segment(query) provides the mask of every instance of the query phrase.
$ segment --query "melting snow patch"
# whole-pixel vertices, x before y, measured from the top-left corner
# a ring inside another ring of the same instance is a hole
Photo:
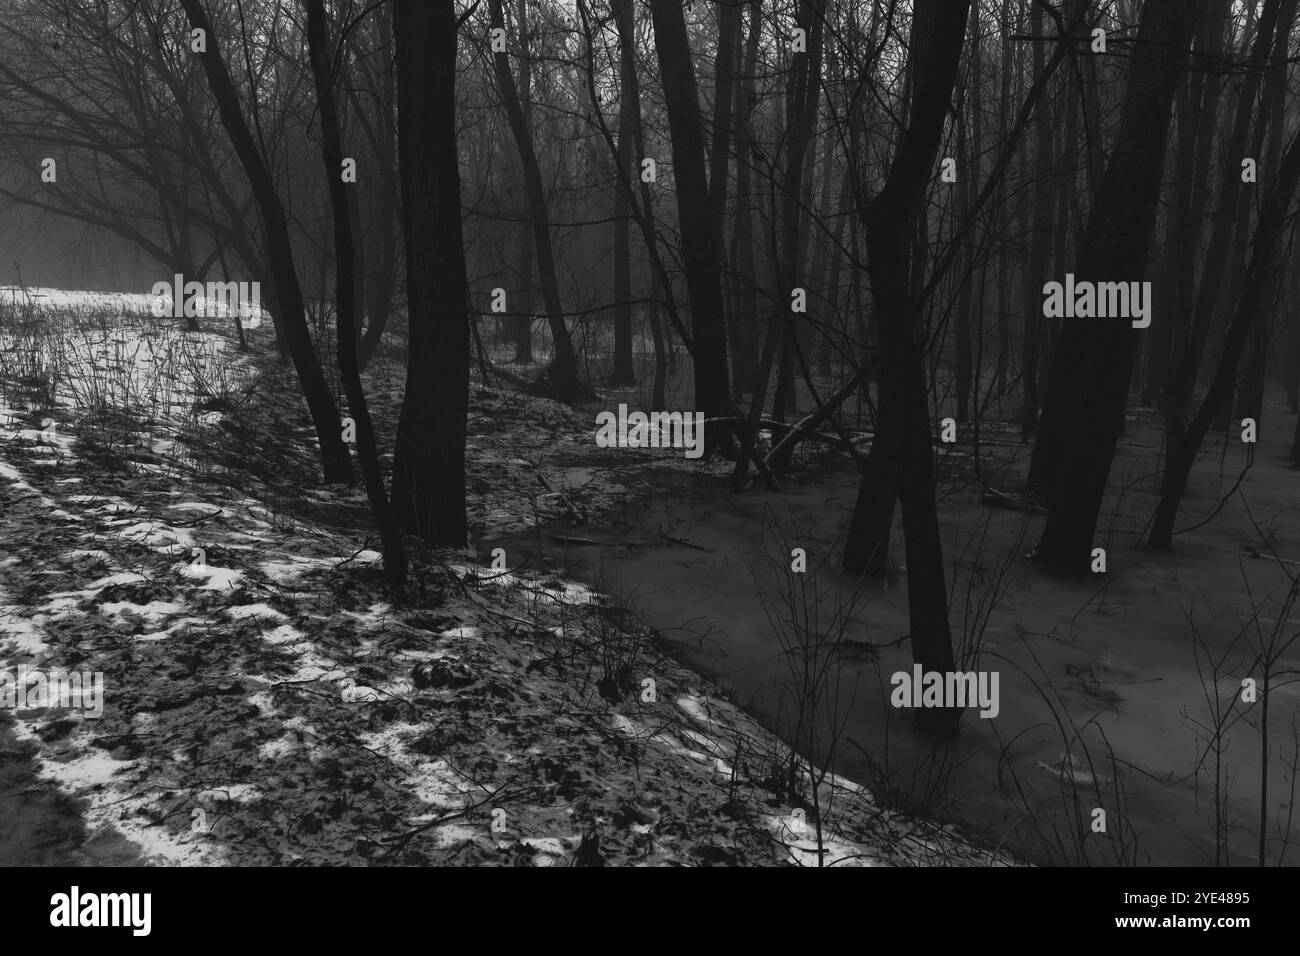
[[[148,579],[142,575],[134,572],[119,572],[96,580],[87,585],[87,591],[98,591],[110,586],[146,582]]]
[[[15,613],[16,608],[0,607],[0,647],[10,643],[19,654],[41,655],[49,647],[42,638],[40,629],[33,621],[26,619]]]
[[[264,603],[256,603],[247,605],[236,605],[226,608],[226,612],[233,618],[237,620],[259,618],[286,619],[286,615]]]
[[[615,713],[611,719],[616,730],[628,736],[635,737],[641,736],[641,732],[635,723],[631,719],[620,713]]]
[[[232,784],[218,788],[209,789],[198,792],[195,796],[196,800],[209,806],[226,802],[245,804],[250,804],[262,798],[263,794],[261,790],[252,784]]]
[[[480,637],[481,632],[479,628],[474,626],[459,626],[440,633],[440,637],[449,638],[476,639]]]
[[[267,761],[283,759],[302,749],[301,745],[292,734],[287,734],[276,739],[263,743],[258,749],[258,756],[260,760]]]
[[[73,549],[64,553],[64,556],[70,559],[83,558],[99,560],[107,563],[111,563],[112,559],[107,551],[100,549]]]
[[[54,761],[40,758],[41,773],[57,781],[62,786],[72,790],[88,789],[109,784],[117,773],[136,767],[137,760],[124,761],[115,759],[105,752],[96,750],[67,761]]]
[[[687,695],[676,699],[677,706],[698,722],[709,725],[714,722],[707,709],[708,701],[697,695]]]
[[[107,615],[121,614],[129,612],[140,616],[150,623],[156,623],[185,609],[184,605],[173,602],[156,601],[143,605],[125,602],[106,602],[100,606],[101,612]]]
[[[292,625],[284,624],[262,634],[263,640],[275,645],[292,643],[303,639],[304,635]]]
[[[290,585],[298,582],[304,573],[313,569],[321,569],[332,568],[336,562],[331,558],[308,558],[295,556],[285,560],[271,560],[260,562],[259,567],[269,579],[280,585]]]
[[[222,568],[205,564],[193,564],[185,562],[175,567],[183,577],[204,581],[202,588],[206,590],[233,590],[244,578],[243,572],[233,569]]]

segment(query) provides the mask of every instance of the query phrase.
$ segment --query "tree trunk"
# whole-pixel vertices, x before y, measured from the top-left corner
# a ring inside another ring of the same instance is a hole
[[[1047,114],[1047,103],[1043,102],[1035,119],[1036,133],[1036,162],[1038,177],[1035,187],[1036,203],[1033,215],[1034,237],[1030,239],[1030,255],[1024,270],[1024,333],[1022,341],[1021,362],[1023,401],[1021,420],[1021,439],[1028,442],[1038,430],[1040,402],[1038,359],[1041,342],[1042,319],[1038,292],[1042,286],[1047,267],[1047,245],[1042,237],[1050,234],[1052,227],[1051,195],[1043,176],[1052,164],[1052,127]],[[1041,75],[1046,62],[1044,12],[1036,5],[1030,15],[1034,38],[1034,75]]]
[[[1117,442],[1131,378],[1134,330],[1125,318],[1092,319],[1066,318],[1056,353],[1039,439],[1046,454],[1039,490],[1047,494],[1050,512],[1035,557],[1057,572],[1073,575],[1088,574],[1097,522]],[[1120,131],[1081,245],[1075,272],[1080,281],[1141,281],[1145,276],[1148,248],[1158,208],[1172,101],[1200,9],[1200,0],[1147,0],[1143,7],[1130,70]]]
[[[782,187],[778,284],[775,290],[777,309],[783,325],[780,369],[774,395],[773,420],[784,422],[792,399],[794,366],[797,360],[806,374],[806,358],[801,347],[801,327],[807,324],[806,316],[791,311],[790,298],[792,288],[803,287],[807,295],[802,259],[806,222],[800,214],[804,193],[804,170],[810,144],[814,143],[821,84],[821,53],[826,0],[801,0],[797,21],[807,35],[807,50],[793,56],[789,73],[786,100],[786,151]],[[793,449],[788,450],[771,462],[773,471],[788,471]]]
[[[366,280],[366,309],[368,324],[360,346],[359,363],[364,370],[374,354],[392,315],[394,286],[397,280],[397,231],[401,228],[398,195],[396,146],[390,118],[395,100],[392,70],[383,70],[379,94],[380,119],[375,125],[378,148],[376,159],[379,164],[379,208],[376,212],[376,225],[380,238],[379,254]],[[387,16],[377,16],[375,20],[381,49],[389,49],[392,43],[391,22]]]
[[[225,128],[251,186],[264,227],[267,257],[276,291],[275,297],[287,343],[313,421],[319,445],[324,479],[328,483],[351,483],[354,475],[347,447],[344,443],[338,410],[316,355],[307,324],[303,296],[296,271],[287,219],[266,163],[258,149],[240,106],[239,96],[221,54],[221,46],[200,0],[181,0],[192,28],[203,30],[207,38],[207,50],[199,55]]]
[[[735,413],[730,398],[721,280],[722,262],[720,239],[715,229],[714,201],[725,198],[725,183],[714,183],[712,193],[707,178],[704,133],[694,69],[680,0],[650,0],[657,56],[659,60],[669,122],[683,263],[690,300],[696,408],[710,418],[732,419]],[[734,453],[734,430],[728,423],[706,426],[706,454],[717,450]]]
[[[553,340],[554,354],[547,373],[551,390],[556,397],[568,401],[587,394],[579,381],[577,359],[565,322],[560,297],[544,187],[532,138],[510,67],[508,52],[493,53],[495,75],[511,131],[520,156],[531,215],[537,263],[548,321]],[[503,0],[489,0],[490,21],[493,28],[504,28]],[[526,29],[521,22],[521,33]]]
[[[932,172],[966,34],[969,0],[945,0],[939,17],[933,0],[916,8],[925,12],[926,36],[914,49],[913,70],[918,70],[911,119],[881,192],[861,211],[867,238],[867,263],[871,281],[881,348],[881,397],[876,438],[885,474],[896,473],[906,546],[909,615],[914,660],[926,671],[951,672],[954,664],[943,556],[936,507],[931,423],[924,352],[916,333],[912,304],[908,301],[909,273],[908,251],[921,198]],[[928,733],[949,737],[956,732],[961,712],[955,708],[923,709],[917,715],[919,726]],[[878,550],[872,541],[851,539],[845,553],[872,554]],[[863,501],[860,494],[858,506],[883,511],[883,500]],[[877,483],[867,473],[863,483]]]
[[[1161,502],[1147,542],[1149,547],[1166,550],[1170,545],[1177,509],[1188,477],[1175,474],[1188,459],[1183,451],[1197,376],[1211,331],[1211,318],[1222,296],[1222,278],[1235,223],[1234,214],[1243,185],[1239,165],[1224,174],[1200,283],[1187,332],[1176,328],[1165,395],[1165,425],[1166,459],[1161,485]],[[1201,105],[1195,182],[1206,182],[1212,162],[1214,122],[1223,81],[1211,74],[1206,80],[1205,102]],[[1259,70],[1246,73],[1229,140],[1220,151],[1221,155],[1240,158],[1245,155],[1252,111],[1262,82]],[[1263,63],[1271,48],[1279,9],[1279,0],[1264,0],[1250,59]],[[1226,25],[1210,35],[1210,56],[1220,54],[1227,46]],[[1230,23],[1231,0],[1217,0],[1211,22]],[[1201,199],[1191,213],[1200,222],[1205,206],[1204,189],[1196,190]],[[1183,279],[1192,279],[1191,256],[1187,259]]]
[[[760,4],[750,6],[750,21],[740,74],[735,85],[736,102],[733,108],[736,130],[737,168],[736,201],[733,230],[733,316],[730,328],[732,347],[732,362],[735,381],[732,398],[739,403],[747,387],[752,389],[752,383],[757,373],[757,353],[760,323],[759,316],[758,276],[756,270],[752,186],[755,149],[750,116],[757,98],[755,87],[755,70],[762,23]]]
[[[376,440],[361,381],[358,361],[356,265],[353,226],[347,185],[341,179],[343,155],[338,117],[334,100],[330,44],[323,0],[306,0],[307,33],[312,71],[318,96],[323,159],[333,212],[337,286],[336,291],[336,339],[340,374],[355,424],[358,460],[368,498],[381,539],[385,577],[399,593],[404,589],[407,561],[403,542],[380,472]]]
[[[465,468],[465,449],[468,403],[470,328],[467,279],[462,235],[455,96],[457,30],[453,0],[396,0],[393,10],[396,43],[399,159],[408,297],[409,353],[404,399],[399,419],[393,483],[394,506],[402,524],[431,545],[463,546],[467,540]]]
[[[630,247],[630,197],[626,186],[621,183],[615,187],[613,234],[614,278],[614,359],[610,382],[612,386],[636,384],[633,361]],[[637,91],[635,50],[631,43],[621,43],[619,66],[619,114],[617,175],[626,181],[633,167],[634,131],[640,104],[633,98]],[[631,0],[613,0],[614,15],[629,21],[618,33],[631,36],[633,32],[631,22],[634,12]]]

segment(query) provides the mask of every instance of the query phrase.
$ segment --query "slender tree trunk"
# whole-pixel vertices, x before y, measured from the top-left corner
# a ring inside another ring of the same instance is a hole
[[[1052,127],[1047,114],[1047,103],[1043,102],[1035,119],[1037,181],[1035,185],[1036,204],[1033,215],[1033,236],[1029,239],[1030,255],[1024,270],[1024,335],[1022,340],[1021,367],[1024,399],[1021,418],[1021,440],[1028,441],[1038,430],[1040,398],[1038,361],[1042,335],[1038,291],[1046,280],[1047,246],[1042,237],[1051,233],[1052,223],[1051,194],[1043,175],[1052,165]],[[1047,16],[1036,5],[1030,15],[1034,42],[1034,75],[1041,75],[1046,61],[1044,20]]]
[[[533,317],[535,310],[535,285],[536,261],[532,231],[526,229],[519,232],[520,249],[519,288],[515,308],[519,315],[511,317],[508,322],[512,332],[511,337],[515,348],[514,363],[534,363],[532,332]]]
[[[1287,312],[1287,351],[1285,371],[1285,387],[1289,411],[1293,414],[1300,412],[1300,244],[1296,244],[1293,249],[1288,285],[1289,298]]]
[[[366,280],[366,307],[368,326],[361,341],[359,360],[363,370],[372,358],[385,331],[393,310],[393,292],[397,279],[397,243],[400,226],[395,135],[390,120],[395,102],[394,80],[391,69],[381,72],[378,107],[379,117],[375,125],[378,148],[379,207],[376,211],[376,226],[379,236],[379,254]],[[381,49],[389,49],[392,43],[391,22],[387,16],[377,16],[375,20]]]
[[[403,541],[380,472],[375,435],[361,382],[357,351],[357,265],[353,246],[354,236],[348,186],[342,180],[343,149],[333,90],[333,74],[326,17],[323,0],[306,0],[307,33],[312,71],[316,87],[321,125],[322,153],[333,212],[337,286],[336,293],[336,337],[340,374],[356,429],[357,455],[367,495],[381,539],[385,577],[399,592],[404,588],[407,562]]]
[[[1164,403],[1166,455],[1161,494],[1162,500],[1148,540],[1148,547],[1165,550],[1170,545],[1176,513],[1187,478],[1176,473],[1188,459],[1184,452],[1193,394],[1206,345],[1211,335],[1212,317],[1222,296],[1223,263],[1227,260],[1242,185],[1239,166],[1222,177],[1214,221],[1188,330],[1175,329]],[[1204,100],[1201,105],[1195,182],[1206,182],[1212,169],[1214,129],[1222,86],[1219,76],[1207,75]],[[1244,79],[1228,142],[1219,151],[1222,156],[1244,157],[1252,114],[1261,82],[1261,71],[1253,70]],[[1264,62],[1270,50],[1279,11],[1279,0],[1264,0],[1250,59],[1256,63]],[[1207,36],[1211,60],[1227,49],[1232,0],[1215,0],[1209,21],[1219,26]],[[1191,215],[1197,222],[1204,221],[1205,189],[1199,189]],[[1189,283],[1193,275],[1189,255],[1182,278]]]
[[[655,368],[652,395],[652,410],[662,410],[666,409],[666,387],[667,365],[666,347],[660,319],[659,282],[657,273],[652,269],[649,273],[649,293],[650,303],[648,311],[648,318],[652,336],[655,358]]]
[[[747,387],[752,390],[758,366],[759,313],[758,278],[754,253],[756,241],[753,218],[753,169],[755,148],[750,114],[757,99],[755,87],[755,70],[762,25],[760,4],[751,4],[750,20],[741,69],[735,84],[736,103],[733,108],[736,132],[737,163],[736,204],[733,229],[733,317],[731,327],[732,361],[735,380],[733,400],[740,402]]]
[[[222,57],[219,39],[200,0],[181,0],[191,27],[203,30],[207,39],[206,51],[199,55],[222,121],[251,186],[264,227],[267,256],[275,288],[275,298],[286,340],[313,421],[319,445],[324,478],[327,483],[352,483],[353,473],[349,451],[343,440],[338,409],[318,361],[307,324],[303,296],[295,265],[287,218],[266,163],[257,146],[241,108],[238,93]]]
[[[525,187],[530,209],[538,270],[555,353],[548,369],[549,385],[555,396],[563,400],[572,400],[587,394],[578,379],[578,364],[565,321],[560,297],[544,187],[532,137],[509,64],[509,53],[499,52],[493,55],[495,75],[511,131],[521,160]],[[504,14],[502,0],[489,0],[491,27],[504,29]],[[521,33],[527,28],[521,22]]]
[[[1263,183],[1272,184],[1278,173],[1286,124],[1286,82],[1288,45],[1297,10],[1297,0],[1283,0],[1275,36],[1269,69],[1265,81],[1265,104],[1267,111],[1267,148],[1259,158]],[[1252,329],[1245,362],[1244,377],[1239,393],[1234,419],[1252,418],[1262,427],[1270,344],[1273,337],[1273,324],[1271,318],[1277,305],[1276,295],[1265,302],[1266,321],[1257,322]],[[1264,118],[1261,114],[1259,134],[1256,138],[1257,146],[1264,137]]]
[[[980,145],[978,132],[970,129],[973,124],[978,129],[980,110],[980,91],[981,83],[979,49],[979,17],[978,8],[970,19],[971,29],[970,47],[971,53],[967,89],[968,114],[960,120],[957,145],[958,186],[956,207],[959,215],[968,216],[973,197],[972,184],[981,182],[978,160]],[[966,267],[963,271],[956,309],[954,327],[956,359],[955,380],[958,422],[967,422],[970,418],[970,402],[973,391],[972,375],[971,318],[974,267],[979,245],[976,228],[970,228],[967,232],[965,255]]]
[[[1205,191],[1196,187],[1195,174],[1199,127],[1198,115],[1205,86],[1205,72],[1193,70],[1177,90],[1178,151],[1175,159],[1171,201],[1167,219],[1162,270],[1166,295],[1155,304],[1156,317],[1149,339],[1149,366],[1143,390],[1143,403],[1150,404],[1167,391],[1169,358],[1176,348],[1180,353],[1186,338],[1193,277],[1187,273],[1198,251],[1200,223],[1191,218],[1196,194]],[[1208,21],[1204,20],[1198,33],[1197,52],[1204,52]]]
[[[1198,411],[1189,424],[1176,456],[1170,455],[1162,482],[1162,494],[1153,522],[1149,546],[1167,550],[1172,540],[1172,527],[1197,454],[1220,409],[1230,402],[1238,362],[1254,327],[1263,320],[1280,271],[1282,238],[1287,228],[1286,222],[1300,178],[1300,135],[1290,145],[1279,176],[1261,208],[1261,215],[1252,246],[1251,259],[1234,313],[1225,335],[1225,345],[1215,376]]]
[[[805,221],[801,214],[805,165],[810,146],[814,141],[821,85],[822,39],[826,0],[802,0],[797,21],[807,34],[807,51],[794,54],[788,76],[786,131],[786,162],[782,186],[779,280],[777,290],[779,313],[784,321],[780,370],[774,398],[773,419],[783,423],[792,399],[794,366],[797,361],[806,375],[806,358],[803,352],[801,327],[807,324],[806,316],[790,310],[791,292],[795,287],[805,288],[801,253],[804,247]],[[774,471],[788,471],[792,449],[771,464]]]
[[[614,386],[635,384],[633,360],[631,290],[630,239],[631,216],[628,190],[622,183],[615,187],[613,234],[614,274],[614,359],[610,382]],[[631,44],[620,43],[618,159],[616,174],[625,179],[630,175],[633,165],[634,131],[640,106],[633,96],[637,92],[635,50]],[[631,0],[613,0],[614,15],[631,21],[634,13]],[[620,35],[633,33],[630,21],[625,29],[620,29]]]

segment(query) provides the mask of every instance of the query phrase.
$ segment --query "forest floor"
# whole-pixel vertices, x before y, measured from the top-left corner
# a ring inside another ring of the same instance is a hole
[[[318,486],[311,437],[292,374],[267,354],[269,332],[259,332],[259,352],[239,353],[223,330],[187,333],[148,315],[145,297],[90,297],[35,290],[39,305],[0,313],[0,705],[16,680],[72,672],[102,679],[102,711],[29,698],[0,710],[0,865],[215,864],[833,865],[1004,864],[1012,859],[966,837],[958,828],[892,810],[857,783],[810,766],[713,682],[669,656],[670,644],[613,595],[505,557],[508,571],[490,567],[495,543],[628,506],[651,487],[634,466],[603,474],[596,464],[574,466],[591,450],[591,416],[542,399],[475,388],[470,418],[471,549],[418,554],[408,594],[399,602],[382,586],[363,494]],[[373,413],[390,448],[401,369],[380,360],[369,374]]]

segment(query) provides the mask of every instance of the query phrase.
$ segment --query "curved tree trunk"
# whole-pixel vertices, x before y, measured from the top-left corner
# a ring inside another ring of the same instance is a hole
[[[578,380],[578,362],[565,322],[560,298],[544,188],[531,134],[509,64],[508,52],[498,52],[493,55],[495,75],[511,131],[519,153],[532,221],[536,258],[554,351],[548,374],[553,392],[561,400],[572,400],[586,393]],[[495,28],[505,28],[502,0],[490,0],[490,23]]]
[[[867,237],[867,257],[881,346],[880,401],[875,442],[855,511],[852,529],[863,523],[858,510],[884,516],[891,483],[895,485],[902,512],[906,549],[909,616],[914,661],[926,671],[951,672],[954,666],[945,570],[936,509],[931,417],[923,351],[909,297],[910,268],[909,253],[921,199],[932,172],[966,36],[970,0],[943,0],[941,16],[933,1],[917,5],[924,12],[925,34],[914,39],[913,68],[916,72],[912,116],[881,192],[861,211]],[[938,736],[955,735],[961,712],[953,708],[921,709],[916,716],[920,729]],[[845,554],[871,557],[879,554],[888,533],[875,524],[862,539],[851,536]]]
[[[327,22],[323,0],[306,0],[308,41],[312,71],[318,96],[323,158],[333,212],[337,286],[336,293],[336,336],[340,374],[356,428],[357,452],[367,495],[382,542],[384,571],[387,581],[400,592],[404,586],[407,564],[405,550],[380,471],[374,432],[360,377],[357,349],[357,296],[353,225],[347,185],[341,179],[342,156],[341,135],[332,86],[333,82]]]
[[[302,291],[296,271],[286,215],[267,166],[260,153],[240,107],[239,96],[220,52],[221,46],[200,0],[181,0],[192,28],[205,30],[207,50],[199,55],[225,128],[252,188],[265,229],[267,254],[275,287],[282,327],[316,431],[326,483],[350,483],[353,479],[351,460],[342,433],[338,410],[316,356],[307,324]]]

